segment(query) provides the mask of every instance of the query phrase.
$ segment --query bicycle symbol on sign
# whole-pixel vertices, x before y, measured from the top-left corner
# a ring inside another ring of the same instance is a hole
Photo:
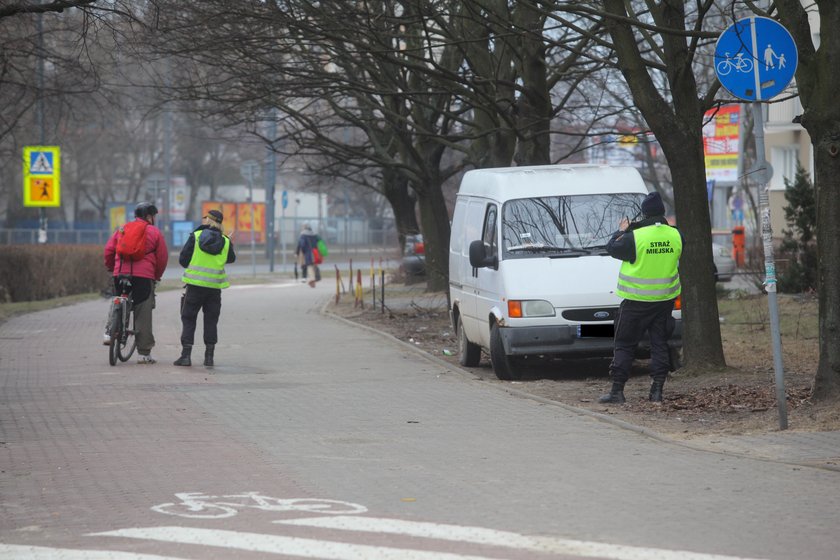
[[[239,509],[249,508],[275,512],[296,511],[337,515],[357,514],[366,512],[367,508],[359,504],[331,499],[300,498],[288,499],[265,496],[257,492],[247,492],[216,496],[199,493],[188,492],[174,494],[181,501],[177,503],[165,503],[150,507],[153,511],[164,514],[190,518],[213,519],[225,518],[235,516]]]
[[[753,71],[753,61],[749,58],[744,58],[744,53],[740,52],[735,55],[735,57],[730,57],[729,52],[725,52],[725,60],[720,61],[717,65],[718,74],[723,75],[729,74],[733,69],[737,72],[748,73]]]

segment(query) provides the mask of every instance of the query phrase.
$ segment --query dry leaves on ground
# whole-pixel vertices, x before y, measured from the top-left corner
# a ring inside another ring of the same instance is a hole
[[[331,312],[388,334],[473,375],[477,379],[571,406],[609,415],[672,437],[687,438],[703,435],[761,433],[779,430],[779,409],[776,402],[772,348],[766,305],[761,296],[740,296],[740,300],[722,298],[720,302],[724,351],[729,367],[722,370],[696,368],[679,370],[670,376],[665,388],[665,400],[661,405],[647,401],[650,380],[647,375],[647,360],[638,360],[625,390],[627,403],[619,406],[598,404],[597,398],[609,388],[608,359],[557,360],[527,368],[522,381],[499,381],[493,373],[486,354],[478,368],[463,368],[458,364],[456,335],[449,321],[446,294],[428,294],[417,288],[390,286],[385,308],[356,308],[351,298],[330,306]],[[809,399],[817,361],[816,302],[813,298],[780,297],[786,402],[789,429],[807,431],[840,430],[840,410],[834,405],[813,405]]]

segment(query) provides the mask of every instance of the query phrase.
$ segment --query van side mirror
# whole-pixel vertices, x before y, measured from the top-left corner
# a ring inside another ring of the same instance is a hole
[[[485,246],[482,240],[472,241],[469,247],[469,257],[470,263],[473,268],[481,268],[488,267],[497,268],[498,264],[498,260],[495,256],[489,257],[487,255]]]

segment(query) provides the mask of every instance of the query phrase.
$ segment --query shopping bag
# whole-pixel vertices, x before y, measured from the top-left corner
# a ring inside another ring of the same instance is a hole
[[[319,238],[317,242],[317,248],[322,258],[326,258],[328,255],[328,249],[323,239]]]

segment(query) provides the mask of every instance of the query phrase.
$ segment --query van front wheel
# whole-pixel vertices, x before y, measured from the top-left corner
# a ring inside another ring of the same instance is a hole
[[[490,354],[492,366],[495,374],[501,380],[515,380],[520,377],[513,369],[512,359],[506,354],[498,325],[494,324],[491,328],[490,339]]]
[[[480,362],[481,350],[480,346],[469,341],[464,331],[462,320],[459,314],[457,325],[457,332],[459,348],[459,362],[462,366],[469,367],[474,367],[478,366]]]

